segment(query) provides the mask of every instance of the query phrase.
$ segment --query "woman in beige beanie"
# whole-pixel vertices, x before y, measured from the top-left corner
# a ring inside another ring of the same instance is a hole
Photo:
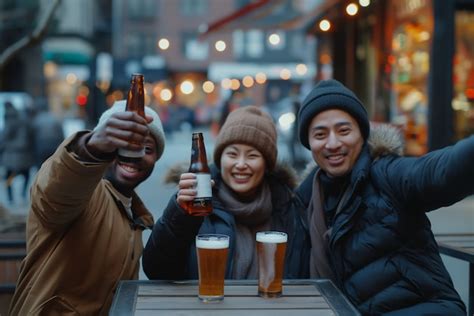
[[[194,198],[196,191],[192,188],[197,179],[194,174],[186,172],[175,176],[180,190],[171,199],[161,218],[156,223],[144,251],[143,266],[146,275],[151,279],[197,279],[198,273],[194,239],[197,234],[208,233],[219,233],[229,235],[230,239],[228,263],[226,274],[226,279],[257,279],[257,261],[255,239],[256,232],[266,230],[282,231],[288,233],[288,240],[284,278],[308,278],[309,242],[301,215],[291,211],[289,205],[293,195],[294,180],[290,169],[277,164],[277,135],[275,126],[270,116],[255,106],[247,106],[233,111],[227,118],[217,137],[214,152],[214,163],[211,167],[212,177],[215,183],[213,190],[213,213],[206,217],[195,217],[187,215],[181,206]]]

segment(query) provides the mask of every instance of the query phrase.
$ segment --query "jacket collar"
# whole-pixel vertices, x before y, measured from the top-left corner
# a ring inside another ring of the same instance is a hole
[[[147,228],[151,229],[154,222],[153,217],[134,190],[132,193],[132,203],[131,207],[132,211],[133,219],[130,219],[127,215],[123,205],[119,197],[117,190],[115,189],[110,181],[104,179],[105,186],[111,194],[117,205],[124,214],[129,220],[134,228],[140,228],[143,230]]]

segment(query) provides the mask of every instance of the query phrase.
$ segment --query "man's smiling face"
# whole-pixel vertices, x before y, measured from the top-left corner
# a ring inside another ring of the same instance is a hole
[[[332,109],[321,112],[314,117],[309,125],[308,134],[309,143],[313,158],[320,168],[324,170],[329,177],[338,177],[346,175],[351,171],[361,152],[364,140],[361,134],[359,126],[356,120],[346,112],[338,109]]]
[[[150,176],[154,168],[155,163],[157,159],[157,146],[153,137],[149,135],[145,140],[145,156],[141,158],[138,162],[122,162],[117,159],[111,164],[106,173],[106,179],[110,181],[117,190],[126,196],[130,196],[133,190],[142,182]]]

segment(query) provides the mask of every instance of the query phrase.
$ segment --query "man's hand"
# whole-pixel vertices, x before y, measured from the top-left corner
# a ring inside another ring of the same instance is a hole
[[[112,114],[107,121],[96,128],[92,133],[92,135],[86,145],[91,154],[99,156],[105,154],[109,154],[114,152],[120,148],[137,151],[142,149],[145,138],[149,133],[148,124],[154,119],[150,116],[146,116],[146,119],[135,113],[130,111],[123,111]]]

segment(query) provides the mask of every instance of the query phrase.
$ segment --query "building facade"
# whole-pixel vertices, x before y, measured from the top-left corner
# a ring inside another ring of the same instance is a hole
[[[464,0],[447,1],[439,0],[372,0],[359,3],[371,3],[365,7],[359,4],[357,14],[349,15],[346,11],[350,1],[333,1],[310,23],[308,30],[319,40],[316,56],[318,67],[317,79],[332,77],[342,81],[357,92],[368,107],[371,117],[375,121],[389,122],[400,127],[404,132],[406,143],[406,155],[419,155],[431,150],[445,146],[474,133],[474,100],[473,96],[474,78],[474,40],[471,35],[474,25],[474,1]],[[332,29],[323,32],[318,24],[325,19],[332,22]]]

